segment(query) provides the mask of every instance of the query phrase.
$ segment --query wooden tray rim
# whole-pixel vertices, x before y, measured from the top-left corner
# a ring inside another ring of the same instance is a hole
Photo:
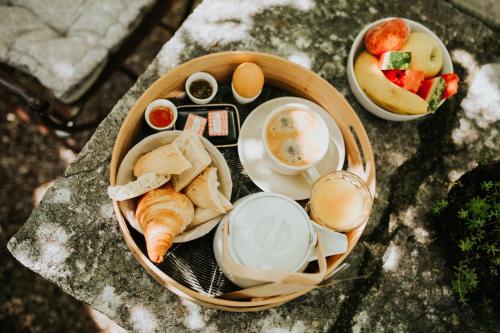
[[[206,70],[210,71],[209,63],[218,63],[216,66],[233,68],[241,62],[250,61],[258,63],[263,69],[267,79],[268,75],[272,76],[271,82],[288,90],[296,89],[295,93],[320,105],[331,114],[341,129],[346,145],[346,153],[349,163],[349,171],[355,173],[365,181],[373,195],[375,191],[375,164],[372,148],[364,128],[356,113],[344,98],[332,85],[315,73],[299,65],[278,56],[257,52],[235,51],[226,51],[207,55],[195,58],[176,67],[163,75],[148,88],[136,101],[122,124],[114,145],[110,167],[110,184],[114,185],[118,166],[124,154],[120,146],[127,142],[127,135],[138,130],[139,122],[134,123],[134,118],[142,119],[142,115],[147,104],[152,100],[159,97],[168,98],[162,90],[162,86],[167,86],[170,92],[173,88],[172,82],[184,82],[185,78],[195,71]],[[203,295],[181,284],[164,273],[147,258],[138,247],[130,233],[116,201],[112,201],[124,239],[132,253],[149,274],[168,289],[179,296],[204,306],[221,310],[242,312],[257,311],[274,307],[285,303],[308,292],[308,290],[268,298],[260,300],[238,301],[227,300]],[[329,265],[327,277],[346,258],[358,241],[366,225],[366,221],[363,225],[347,233],[349,241],[349,247],[346,253],[327,258],[334,263]],[[349,122],[345,119],[345,115],[335,112],[317,99],[335,100],[347,114]],[[295,78],[314,85],[315,89],[304,86],[301,91],[297,88],[280,81]],[[355,131],[364,154],[365,162],[364,168],[358,146],[351,131]],[[316,97],[308,96],[314,92]]]

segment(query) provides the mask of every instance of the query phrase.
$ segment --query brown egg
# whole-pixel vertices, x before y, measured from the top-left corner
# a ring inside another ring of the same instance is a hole
[[[259,66],[254,63],[246,62],[239,65],[234,72],[232,81],[234,88],[238,95],[244,98],[251,98],[257,96],[261,91],[263,87],[264,83],[264,75],[262,70]]]

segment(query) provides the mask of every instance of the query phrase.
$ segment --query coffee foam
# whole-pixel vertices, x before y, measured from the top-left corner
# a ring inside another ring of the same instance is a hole
[[[323,150],[325,132],[321,125],[310,111],[291,108],[277,113],[269,122],[266,129],[265,136],[266,143],[271,153],[279,160],[287,165],[296,166],[305,166],[314,163],[320,156]]]

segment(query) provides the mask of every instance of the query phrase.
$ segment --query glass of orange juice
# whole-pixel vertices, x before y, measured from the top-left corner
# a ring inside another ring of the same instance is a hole
[[[337,171],[321,176],[314,184],[312,188],[309,204],[308,204],[311,216],[314,221],[331,229],[337,231],[345,232],[356,228],[367,220],[371,211],[373,201],[371,193],[364,181],[355,174],[345,171]]]

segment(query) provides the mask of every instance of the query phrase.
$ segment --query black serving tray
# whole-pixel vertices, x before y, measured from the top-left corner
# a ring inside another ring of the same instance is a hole
[[[188,117],[190,113],[197,115],[208,119],[208,111],[228,111],[228,136],[209,136],[208,131],[208,122],[202,135],[218,148],[225,147],[233,147],[237,146],[240,128],[240,119],[238,110],[236,106],[231,104],[208,104],[204,105],[182,105],[177,107],[178,117],[173,129],[183,130]]]

